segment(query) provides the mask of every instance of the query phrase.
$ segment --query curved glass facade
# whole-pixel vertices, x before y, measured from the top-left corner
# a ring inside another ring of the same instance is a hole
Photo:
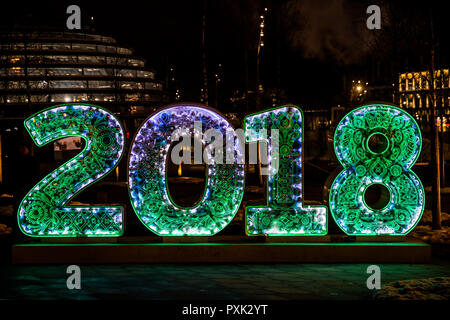
[[[16,32],[0,33],[0,104],[8,107],[8,113],[18,116],[27,116],[31,111],[36,112],[41,108],[61,103],[76,102],[98,104],[107,108],[121,116],[133,116],[146,115],[167,102],[167,97],[163,91],[162,83],[155,79],[155,71],[145,67],[145,60],[135,56],[133,50],[119,45],[113,38],[96,34],[80,32]]]

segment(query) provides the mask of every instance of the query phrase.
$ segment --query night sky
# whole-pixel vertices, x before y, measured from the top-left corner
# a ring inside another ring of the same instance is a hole
[[[448,14],[438,2],[426,2],[396,1],[394,5],[388,1],[310,0],[262,1],[215,0],[207,2],[206,52],[210,84],[208,89],[213,90],[213,77],[219,63],[223,65],[224,96],[229,97],[234,90],[244,90],[245,51],[248,55],[249,89],[254,89],[255,83],[256,49],[258,34],[258,19],[266,6],[269,10],[266,22],[262,80],[266,89],[280,87],[285,90],[289,102],[304,106],[323,107],[345,102],[347,88],[352,79],[361,79],[374,84],[388,84],[394,80],[396,72],[424,69],[429,60],[427,46],[430,7],[434,7],[433,14],[437,39],[440,44],[438,48],[438,66],[448,67],[449,48],[446,21]],[[112,35],[123,45],[135,49],[136,54],[147,59],[147,66],[156,69],[159,79],[164,80],[169,66],[175,66],[182,97],[184,101],[199,101],[201,82],[201,39],[202,1],[153,1],[96,1],[82,2],[78,1],[36,2],[25,5],[21,2],[2,3],[0,17],[1,28],[10,28],[16,25],[48,26],[65,28],[67,5],[78,4],[82,12],[82,27],[90,25],[89,17],[93,16],[95,29],[100,33]],[[367,16],[366,9],[369,4],[378,4],[382,11],[382,30],[369,30],[365,27]],[[378,75],[372,71],[377,68],[387,71]]]

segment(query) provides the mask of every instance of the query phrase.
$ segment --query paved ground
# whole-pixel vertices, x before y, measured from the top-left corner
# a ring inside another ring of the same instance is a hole
[[[160,299],[164,300],[185,299],[224,299],[228,300],[239,299],[275,299],[279,300],[292,299],[372,299],[374,292],[367,289],[366,284],[368,264],[232,264],[228,265],[81,265],[82,279],[82,290],[68,290],[66,286],[66,266],[0,266],[0,298],[5,299]],[[432,264],[380,264],[382,284],[399,280],[450,276],[450,261],[437,261]]]

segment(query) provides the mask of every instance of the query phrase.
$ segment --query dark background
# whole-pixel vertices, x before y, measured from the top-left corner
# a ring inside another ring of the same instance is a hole
[[[254,90],[259,17],[267,6],[264,54],[262,58],[262,81],[265,88],[277,88],[286,91],[287,101],[306,107],[318,107],[347,102],[347,93],[352,79],[368,81],[370,85],[387,85],[395,82],[399,72],[425,70],[429,65],[430,19],[432,15],[436,40],[439,44],[437,52],[437,67],[448,66],[449,46],[447,26],[448,13],[444,2],[432,1],[363,1],[341,0],[270,1],[256,0],[246,1],[216,0],[206,2],[206,54],[211,98],[214,94],[214,77],[218,64],[223,65],[223,97],[219,104],[225,104],[235,91]],[[136,50],[136,54],[147,59],[147,66],[156,69],[159,79],[164,80],[171,65],[175,68],[182,101],[199,101],[200,95],[202,64],[201,53],[201,29],[203,1],[163,1],[38,1],[30,3],[16,1],[4,2],[0,14],[0,26],[7,29],[13,26],[51,26],[64,29],[68,15],[65,9],[72,4],[80,5],[82,15],[82,27],[93,26],[99,33],[112,35],[121,43]],[[381,7],[382,30],[367,30],[366,25],[366,7],[374,3]],[[89,21],[92,15],[94,22]]]

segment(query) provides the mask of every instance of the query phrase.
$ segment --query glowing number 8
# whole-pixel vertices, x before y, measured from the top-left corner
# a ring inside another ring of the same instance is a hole
[[[335,132],[334,141],[334,146],[337,157],[345,169],[339,174],[332,185],[329,196],[330,210],[339,227],[348,235],[403,235],[412,230],[420,219],[424,208],[424,191],[421,181],[410,169],[417,159],[421,150],[421,135],[419,127],[413,118],[407,113],[393,106],[376,104],[361,107],[348,113],[340,122]],[[375,204],[370,207],[365,200],[365,194],[368,188],[375,184],[381,185],[382,190],[386,190],[387,203],[379,205]]]

